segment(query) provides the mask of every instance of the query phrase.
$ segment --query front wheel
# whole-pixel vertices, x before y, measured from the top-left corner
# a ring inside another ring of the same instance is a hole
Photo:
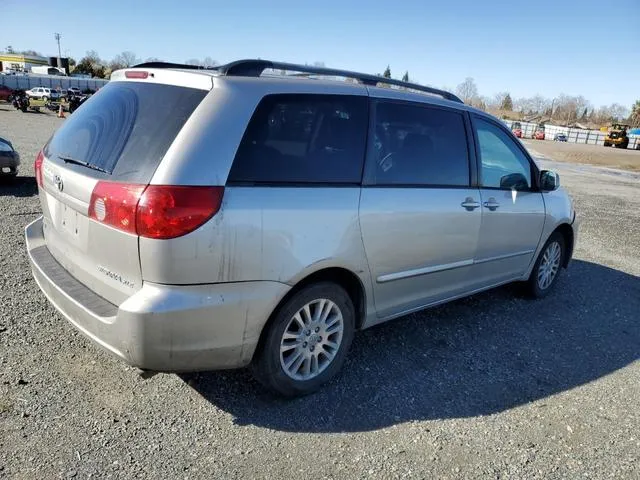
[[[563,236],[559,233],[555,231],[548,239],[540,253],[538,258],[535,263],[527,284],[528,293],[535,298],[542,298],[550,293],[558,279],[563,264],[565,253],[565,244]]]
[[[295,294],[276,312],[254,357],[252,369],[257,380],[275,393],[289,397],[305,395],[316,391],[338,373],[344,362],[355,332],[355,309],[349,296],[343,288],[336,284],[328,282],[321,282],[304,288]]]

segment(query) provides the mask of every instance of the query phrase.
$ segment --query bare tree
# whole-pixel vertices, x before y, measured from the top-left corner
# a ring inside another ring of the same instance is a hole
[[[478,97],[478,91],[477,87],[473,78],[467,77],[464,82],[463,82],[457,86],[456,91],[457,95],[466,103],[468,103],[474,99]]]
[[[139,63],[139,60],[133,52],[129,51],[125,51],[115,57],[114,61],[126,67],[130,67]]]
[[[629,116],[629,121],[633,127],[640,127],[640,100],[637,100],[632,107],[630,117]]]
[[[204,58],[201,64],[204,67],[213,67],[219,64],[218,63],[218,62],[212,59],[212,58],[208,56]]]

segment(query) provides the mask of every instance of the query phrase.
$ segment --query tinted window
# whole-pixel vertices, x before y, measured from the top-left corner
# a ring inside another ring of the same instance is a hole
[[[453,111],[418,105],[411,105],[379,101],[377,105],[374,137],[369,157],[375,177],[374,182],[379,185],[467,186],[469,182],[469,164],[466,134],[463,115]]]
[[[490,122],[477,118],[475,122],[479,145],[481,164],[481,185],[485,187],[523,190],[531,188],[531,166],[527,158],[512,138],[503,130]]]
[[[366,142],[367,120],[367,98],[336,95],[272,95],[264,98],[257,108],[246,130],[229,175],[229,182],[272,183],[360,183]]]
[[[208,92],[201,90],[168,85],[137,82],[111,82],[89,99],[64,122],[46,148],[45,153],[53,162],[58,155],[87,162],[107,171],[113,179],[140,182],[148,182],[167,150],[186,121]],[[96,176],[100,176],[99,172],[68,164],[69,168],[82,169],[83,173],[94,172]]]

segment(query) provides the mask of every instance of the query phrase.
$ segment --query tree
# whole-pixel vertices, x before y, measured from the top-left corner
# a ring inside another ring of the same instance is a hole
[[[130,51],[125,51],[120,54],[116,55],[109,65],[112,66],[122,68],[132,67],[140,62],[134,53]],[[112,68],[113,71],[119,68]]]
[[[478,96],[478,91],[477,87],[473,78],[467,77],[464,82],[463,82],[457,86],[456,91],[457,95],[466,103],[470,102]]]
[[[30,56],[42,56],[40,53],[34,50],[24,50],[19,52],[17,52],[23,55]]]
[[[202,66],[206,68],[211,67],[218,65],[218,62],[212,59],[212,58],[208,56],[204,58],[202,62]]]
[[[87,51],[85,57],[82,58],[75,67],[74,72],[86,74],[93,76],[91,77],[104,78],[105,76],[105,70],[103,62],[96,51],[92,50]]]
[[[510,111],[514,110],[513,109],[513,102],[511,97],[509,93],[506,93],[502,100],[500,107],[501,110]]]
[[[402,77],[402,81],[405,82],[409,82],[410,80],[409,81],[409,76],[408,71],[405,71],[404,75]]]
[[[637,100],[634,104],[631,109],[631,113],[629,117],[629,123],[634,127],[640,127],[640,100]]]
[[[625,106],[615,103],[613,103],[609,108],[611,116],[614,121],[621,121],[627,118],[628,114],[628,110]]]
[[[12,46],[10,45],[6,47],[6,49],[7,53],[12,54],[16,53],[15,52]]]
[[[383,77],[386,78],[391,78],[391,73],[389,65],[388,65],[384,71],[383,73]]]
[[[201,66],[201,62],[197,59],[194,58],[186,60],[185,64],[195,66]]]
[[[580,118],[581,121],[583,121],[587,120],[588,114],[588,107],[585,106],[584,110]]]

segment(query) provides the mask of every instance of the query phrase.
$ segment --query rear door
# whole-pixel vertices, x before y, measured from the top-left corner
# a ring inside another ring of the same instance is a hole
[[[207,90],[166,84],[129,81],[112,81],[84,104],[67,119],[43,150],[42,183],[40,194],[44,218],[44,233],[48,248],[57,261],[75,277],[105,299],[117,305],[141,287],[141,277],[137,234],[124,232],[90,219],[87,214],[92,193],[98,181],[130,184],[132,189],[147,185],[170,145],[189,117],[207,94]]]
[[[536,187],[534,179],[537,170],[518,141],[499,123],[483,117],[473,116],[473,120],[479,160],[479,179],[482,202],[482,223],[477,254],[475,260],[478,267],[476,272],[485,285],[495,284],[521,276],[526,270],[532,260],[542,234],[545,215],[545,207],[541,192]]]
[[[365,179],[361,195],[360,218],[363,241],[374,284],[375,305],[379,316],[387,317],[466,292],[474,287],[473,264],[481,221],[479,190],[474,186],[474,155],[469,145],[470,127],[467,116],[457,110],[417,103],[401,103],[384,100],[375,100]]]

